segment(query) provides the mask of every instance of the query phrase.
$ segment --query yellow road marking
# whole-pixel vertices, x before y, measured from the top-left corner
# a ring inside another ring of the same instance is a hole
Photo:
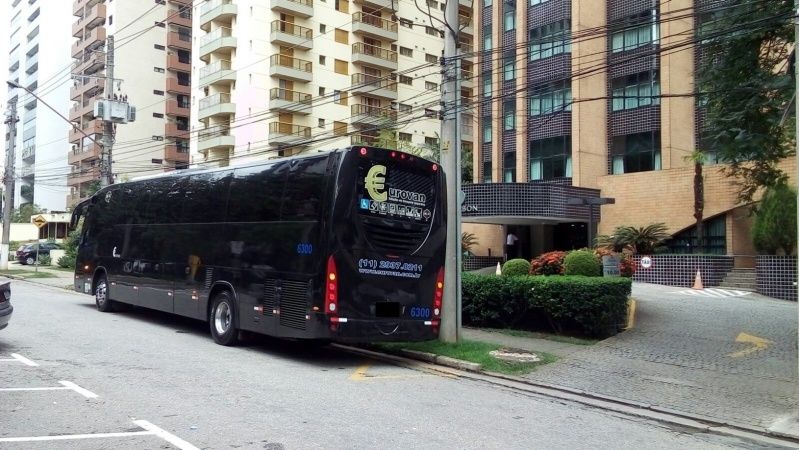
[[[628,306],[628,313],[627,324],[625,330],[629,330],[634,328],[635,321],[636,305],[636,299],[630,299]]]
[[[731,353],[727,356],[734,358],[738,358],[746,356],[768,348],[774,342],[767,339],[747,334],[747,333],[742,332],[736,337],[736,342],[750,344],[751,346],[742,350]]]
[[[359,366],[356,370],[349,378],[350,380],[357,381],[361,381],[365,379],[366,377],[366,373],[369,368],[372,364],[366,364]]]
[[[372,365],[370,362],[357,367],[356,371],[349,377],[350,380],[355,381],[360,381],[376,379],[393,379],[414,378],[430,376],[443,376],[449,378],[458,378],[448,374],[443,374],[435,372],[424,370],[425,374],[394,375],[370,375],[366,373]]]

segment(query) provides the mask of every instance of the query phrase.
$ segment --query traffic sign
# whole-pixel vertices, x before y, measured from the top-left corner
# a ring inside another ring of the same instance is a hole
[[[645,269],[648,269],[652,267],[653,263],[652,258],[649,256],[643,256],[640,261],[641,267]]]
[[[32,219],[32,223],[38,227],[39,228],[41,228],[48,223],[46,220],[42,215],[38,215]]]

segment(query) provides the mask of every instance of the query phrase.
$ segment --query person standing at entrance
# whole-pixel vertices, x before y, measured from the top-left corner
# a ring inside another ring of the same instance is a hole
[[[506,238],[506,259],[509,260],[517,257],[517,242],[519,239],[516,235],[509,231]]]

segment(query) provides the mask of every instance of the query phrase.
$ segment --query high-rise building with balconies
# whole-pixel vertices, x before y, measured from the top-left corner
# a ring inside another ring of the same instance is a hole
[[[72,47],[74,81],[68,97],[74,102],[69,119],[99,143],[103,132],[102,122],[94,117],[94,102],[107,96],[122,98],[138,108],[136,121],[115,126],[112,171],[116,179],[124,179],[157,172],[187,167],[189,150],[189,123],[192,38],[191,2],[187,0],[163,0],[152,2],[89,0],[75,0],[71,9],[76,19],[72,26],[72,35],[77,39]],[[73,129],[69,134],[71,149],[69,156],[71,171],[68,180],[69,191],[68,204],[74,204],[95,190],[100,177],[101,147]],[[114,91],[106,92],[106,61],[107,39],[114,35]]]
[[[70,61],[68,54],[69,42],[62,37],[68,34],[69,23],[59,20],[69,13],[69,3],[28,0],[12,0],[10,8],[8,27],[10,41],[7,80],[14,82],[34,92],[55,109],[64,112],[68,110],[68,84],[58,82]],[[18,114],[15,167],[15,205],[34,204],[49,210],[65,210],[65,188],[66,144],[64,138],[69,127],[67,123],[33,96],[21,89],[8,87],[8,99],[17,103]]]
[[[223,165],[315,150],[330,149],[355,144],[375,144],[382,130],[389,129],[379,137],[397,139],[400,146],[438,145],[440,86],[440,59],[443,47],[442,27],[409,2],[382,0],[210,0],[198,3],[194,12],[195,41],[192,104],[192,163]],[[427,0],[432,17],[443,19],[444,2]],[[471,51],[471,28],[466,28],[462,37],[464,51]],[[471,24],[470,3],[462,2],[464,26]],[[469,99],[471,86],[464,84],[463,94]],[[468,58],[464,70],[471,70]]]

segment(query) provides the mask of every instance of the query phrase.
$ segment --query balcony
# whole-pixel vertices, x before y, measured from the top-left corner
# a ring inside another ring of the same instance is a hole
[[[171,99],[166,102],[165,114],[172,116],[179,116],[188,117],[190,114],[190,105],[188,101],[184,102],[180,102],[176,99]]]
[[[83,40],[78,42],[81,52],[88,50],[93,50],[103,46],[105,44],[107,36],[107,29],[103,26],[93,28],[90,32],[86,33]]]
[[[39,54],[37,53],[33,55],[26,58],[25,71],[29,75],[38,70],[38,66]]]
[[[395,11],[398,6],[399,6],[396,0],[355,0],[355,3],[361,5],[365,5],[374,9],[378,9],[382,11],[388,12]]]
[[[461,52],[465,59],[466,58],[473,58],[475,57],[474,52],[474,47],[470,40],[466,41],[460,41],[459,43]]]
[[[74,73],[79,74],[92,74],[96,72],[104,67],[105,55],[97,53],[90,53],[82,58],[75,67]]]
[[[376,136],[368,135],[359,133],[351,135],[351,145],[358,146],[377,146],[378,137]]]
[[[355,64],[366,64],[372,66],[386,69],[390,71],[396,71],[398,67],[397,58],[397,52],[364,43],[359,42],[352,44],[352,62]]]
[[[19,66],[20,52],[14,52],[13,54],[9,56],[9,65],[8,69],[10,73],[16,70]]]
[[[467,121],[463,119],[461,126],[461,135],[462,139],[469,141],[473,140],[474,134],[474,127],[471,120]]]
[[[275,11],[281,12],[303,18],[307,18],[313,16],[313,0],[271,0],[271,9]]]
[[[167,18],[167,23],[171,25],[176,25],[188,28],[192,28],[192,17],[191,6],[178,9],[170,9]]]
[[[397,100],[398,96],[397,89],[397,82],[386,78],[360,73],[356,73],[351,75],[351,90],[352,94],[368,95],[372,97],[377,97],[392,100]]]
[[[190,131],[188,125],[176,122],[168,121],[165,125],[165,137],[169,139],[189,139]]]
[[[273,88],[270,90],[269,109],[284,112],[296,113],[306,115],[311,113],[312,106],[311,105],[312,99],[311,95],[290,90],[278,88]]]
[[[89,145],[84,147],[83,149],[77,148],[69,153],[68,158],[68,162],[70,165],[74,165],[82,161],[86,161],[91,160],[100,159],[102,152],[101,147],[98,145],[93,143]]]
[[[459,10],[458,21],[459,19],[459,24],[461,28],[461,33],[472,35],[474,35],[473,20],[469,11]]]
[[[105,24],[107,15],[107,8],[105,3],[96,3],[91,9],[87,10],[86,14],[80,22],[85,27],[89,29]]]
[[[170,31],[167,35],[167,47],[185,50],[191,50],[191,35],[181,32],[174,31]]]
[[[70,100],[77,101],[83,94],[92,95],[100,88],[104,87],[104,80],[97,78],[92,78],[90,79],[84,79],[88,81],[83,83],[77,82],[78,84],[70,88]]]
[[[313,78],[312,65],[310,61],[303,60],[285,55],[275,54],[270,57],[270,75],[298,81],[310,82]]]
[[[229,93],[218,93],[204,98],[200,99],[198,107],[198,119],[203,120],[215,116],[229,116],[235,114],[236,110],[235,104],[231,102],[231,97]]]
[[[166,89],[169,93],[189,95],[191,86],[188,81],[181,82],[178,78],[170,78],[172,77],[166,79]]]
[[[232,36],[232,32],[230,28],[217,28],[217,29],[201,37],[199,44],[200,44],[200,59],[206,62],[209,62],[209,57],[211,53],[223,50],[232,50],[236,48],[237,44],[236,38]]]
[[[397,118],[397,111],[387,108],[362,104],[356,104],[351,106],[351,123],[357,125],[384,125],[396,122]]]
[[[298,144],[311,138],[311,128],[307,126],[303,126],[280,122],[271,122],[269,125],[269,132],[268,136],[270,145],[283,145]]]
[[[474,86],[474,80],[476,75],[469,69],[473,68],[471,66],[467,67],[463,66],[460,73],[461,83],[461,87],[467,89],[472,89]]]
[[[237,13],[237,7],[232,0],[211,0],[202,4],[200,8],[200,28],[206,32],[210,30],[211,21],[217,20],[221,21],[230,22]]]
[[[74,186],[93,181],[99,180],[100,176],[99,168],[95,167],[90,167],[83,169],[73,169],[72,173],[70,173],[67,180],[67,185]]]
[[[35,173],[34,172],[34,167],[32,166],[25,166],[27,167],[22,167],[20,170],[20,174],[22,178],[29,178],[34,177]]]
[[[223,125],[217,125],[201,130],[198,135],[198,151],[202,152],[206,152],[211,149],[221,147],[229,148],[235,146],[235,137],[230,134],[230,125],[227,124]]]
[[[82,17],[86,1],[84,0],[74,0],[73,3],[73,15],[78,17]]]
[[[361,12],[357,12],[352,15],[353,19],[352,23],[353,33],[362,34],[382,40],[395,41],[398,39],[398,24],[374,15],[368,14]]]
[[[234,82],[236,79],[236,75],[235,71],[231,70],[231,62],[226,60],[220,60],[200,68],[199,71],[199,79],[200,87],[204,87],[210,85],[220,82]]]
[[[29,162],[29,163],[34,161],[35,159],[35,145],[30,145],[32,146],[27,147],[22,150],[22,157],[23,161]]]
[[[309,50],[313,48],[313,30],[308,28],[284,21],[276,20],[271,23],[271,35],[270,40],[272,44],[282,45],[300,49]]]
[[[164,156],[163,160],[181,163],[185,163],[189,161],[189,147],[181,147],[177,145],[171,144],[165,145]]]
[[[69,133],[69,142],[74,143],[78,142],[85,137],[83,133],[84,133],[90,136],[97,134],[101,134],[103,131],[103,122],[100,120],[92,120],[85,123],[81,126],[82,132],[77,130],[73,127]]]
[[[178,71],[190,73],[191,71],[191,65],[190,58],[182,62],[177,54],[169,54],[167,57],[167,70]]]

